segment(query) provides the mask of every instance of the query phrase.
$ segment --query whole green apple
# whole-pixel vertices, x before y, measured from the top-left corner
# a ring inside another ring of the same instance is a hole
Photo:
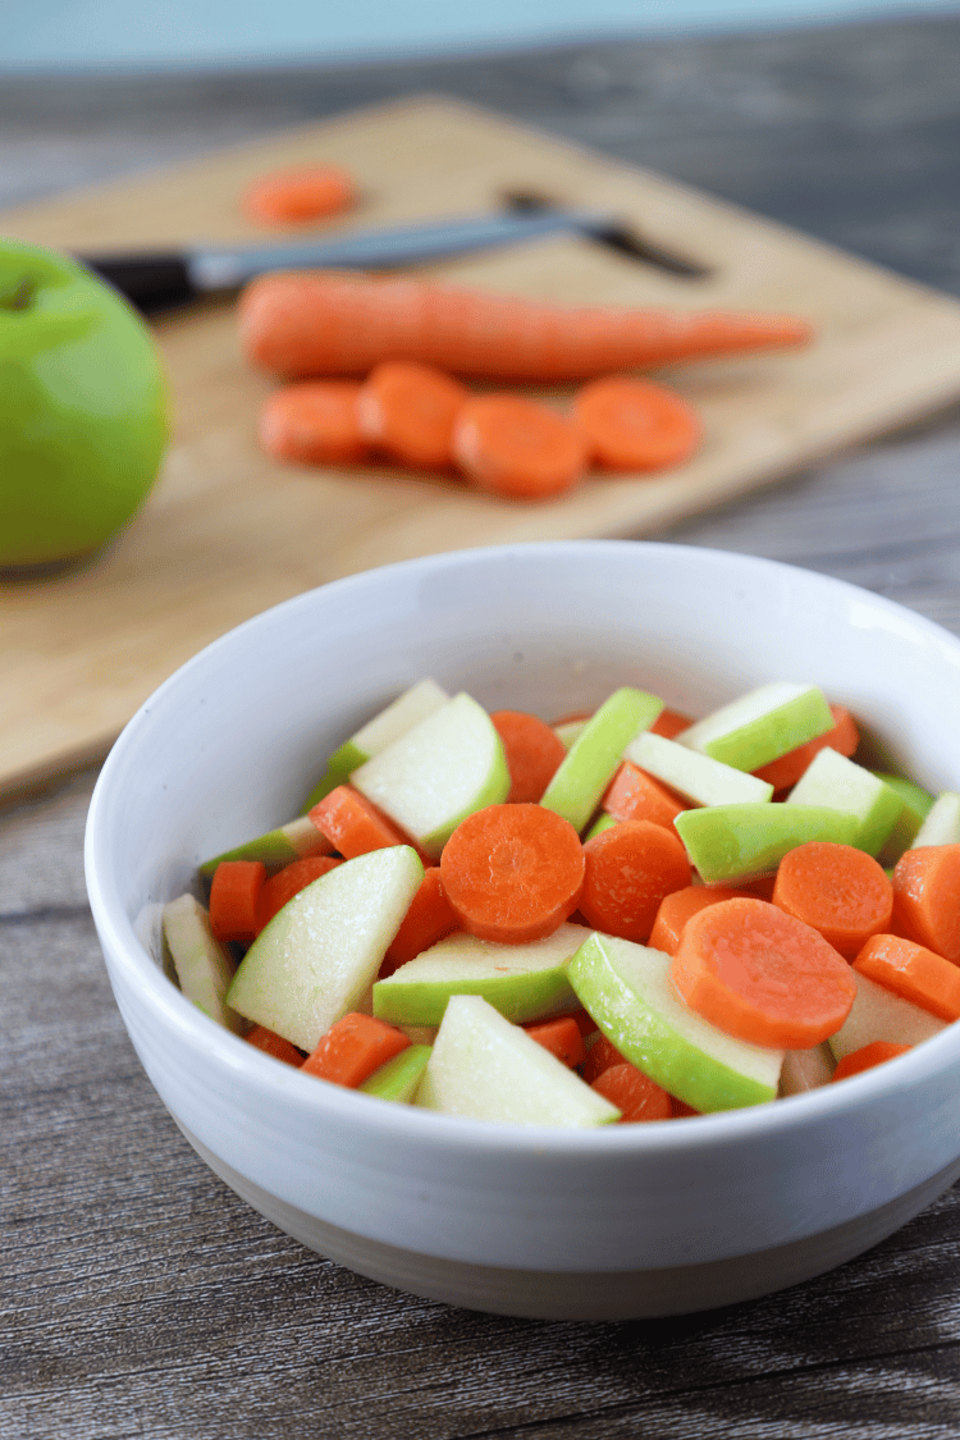
[[[43,565],[89,555],[115,536],[138,512],[157,477],[170,434],[168,390],[159,353],[145,322],[119,294],[71,258],[18,240],[0,237],[0,567]]]

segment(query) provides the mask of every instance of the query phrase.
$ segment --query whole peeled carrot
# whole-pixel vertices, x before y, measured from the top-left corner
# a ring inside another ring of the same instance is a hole
[[[672,362],[802,344],[811,337],[811,326],[795,316],[749,312],[693,311],[602,306],[568,306],[521,296],[456,287],[416,278],[381,278],[337,272],[274,272],[252,281],[239,298],[240,344],[249,363],[283,378],[365,374],[385,360],[413,360],[475,378],[538,382],[577,381],[619,370],[640,369]]]

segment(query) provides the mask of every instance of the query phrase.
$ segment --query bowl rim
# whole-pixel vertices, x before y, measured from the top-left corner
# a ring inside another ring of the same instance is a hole
[[[934,621],[891,600],[843,580],[779,561],[720,549],[637,540],[522,541],[421,556],[349,575],[293,596],[230,628],[183,663],[138,707],[109,752],[94,786],[84,834],[84,865],[88,897],[108,969],[128,985],[138,987],[166,1025],[225,1076],[250,1082],[267,1103],[294,1103],[299,1111],[316,1118],[334,1117],[373,1138],[390,1134],[433,1148],[479,1154],[530,1153],[576,1157],[670,1155],[678,1148],[703,1150],[807,1129],[931,1079],[952,1065],[960,1071],[960,1021],[889,1062],[832,1085],[758,1105],[669,1122],[579,1128],[513,1124],[443,1114],[390,1102],[309,1077],[257,1050],[203,1014],[171,983],[148,950],[110,883],[107,839],[111,788],[129,750],[137,744],[157,702],[218,650],[241,641],[244,633],[313,604],[320,593],[339,597],[399,574],[466,565],[550,549],[581,557],[586,549],[677,552],[732,569],[805,576],[828,591],[867,602],[874,610],[946,648],[960,667],[960,638]]]

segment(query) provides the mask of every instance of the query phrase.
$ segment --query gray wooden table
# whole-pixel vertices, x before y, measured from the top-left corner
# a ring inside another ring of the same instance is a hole
[[[82,830],[95,772],[72,775],[0,815],[0,1440],[55,1436],[60,1440],[265,1440],[338,1435],[346,1440],[637,1437],[954,1437],[960,1429],[960,1189],[954,1189],[883,1245],[830,1275],[764,1300],[684,1319],[585,1326],[500,1319],[399,1296],[302,1250],[227,1192],[184,1144],[141,1072],[112,1001],[85,900],[81,863]],[[415,90],[467,98],[736,200],[960,296],[960,17],[676,42],[599,44],[506,56],[234,76],[0,80],[0,205],[266,134],[274,129]],[[925,613],[960,635],[960,408],[804,473],[765,493],[664,532],[667,539],[776,557],[849,579]]]

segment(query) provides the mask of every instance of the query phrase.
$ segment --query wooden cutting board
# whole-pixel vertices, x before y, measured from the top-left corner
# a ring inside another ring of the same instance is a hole
[[[534,188],[573,205],[614,213],[658,240],[715,267],[705,282],[673,278],[583,238],[556,238],[429,267],[431,273],[467,283],[569,301],[781,310],[803,313],[817,325],[818,342],[806,351],[680,368],[666,377],[702,411],[707,442],[690,464],[658,478],[593,478],[561,501],[532,505],[501,503],[448,480],[383,468],[306,470],[273,465],[257,449],[254,417],[271,384],[248,370],[239,356],[231,303],[205,302],[156,324],[174,388],[176,435],[160,482],[137,522],[98,562],[58,578],[0,583],[0,797],[20,794],[31,783],[104,754],[127,719],[158,683],[203,645],[263,608],[336,577],[410,556],[484,544],[557,538],[638,535],[780,478],[836,449],[926,413],[960,395],[960,303],[680,185],[443,98],[416,96],[186,165],[0,214],[1,232],[77,251],[205,240],[242,241],[263,238],[239,213],[238,198],[246,182],[268,168],[324,157],[350,167],[363,189],[362,204],[326,231],[492,209],[505,187]]]

